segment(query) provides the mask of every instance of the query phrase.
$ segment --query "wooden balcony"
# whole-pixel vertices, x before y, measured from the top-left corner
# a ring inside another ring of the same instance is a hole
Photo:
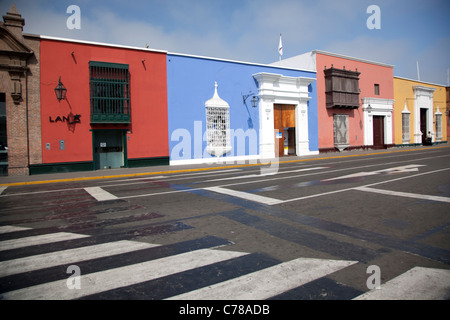
[[[360,72],[343,69],[337,69],[332,67],[324,71],[325,77],[325,84],[326,106],[328,108],[336,108],[355,109],[359,107],[359,78]]]

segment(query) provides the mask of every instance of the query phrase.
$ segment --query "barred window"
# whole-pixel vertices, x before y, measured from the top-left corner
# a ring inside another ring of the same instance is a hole
[[[333,121],[334,131],[334,143],[336,147],[340,150],[342,150],[348,147],[349,146],[348,119],[348,115],[343,115],[335,114],[334,117]]]
[[[229,105],[218,96],[217,89],[218,85],[215,82],[215,92],[213,97],[205,103],[206,113],[207,144],[207,150],[211,155],[218,156],[222,156],[231,150],[230,137],[230,126]]]
[[[130,119],[129,71],[127,64],[119,64],[90,61],[90,89],[91,111],[91,122],[129,123]]]
[[[402,113],[402,139],[403,143],[409,143],[410,139],[410,113]]]
[[[442,114],[438,113],[440,114],[435,114],[436,128],[436,139],[438,140],[442,139]]]

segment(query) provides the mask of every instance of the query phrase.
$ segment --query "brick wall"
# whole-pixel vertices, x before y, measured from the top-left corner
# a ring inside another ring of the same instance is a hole
[[[25,43],[34,51],[34,56],[28,60],[28,64],[29,70],[27,74],[27,94],[28,114],[28,118],[29,164],[42,164],[42,152],[41,129],[41,113],[40,90],[40,47],[40,38],[26,34],[25,39]]]
[[[29,175],[29,164],[38,164],[42,162],[40,107],[40,68],[39,63],[40,39],[35,36],[21,34],[24,22],[14,5],[3,18],[5,22],[0,24],[0,46],[1,50],[0,57],[0,92],[4,92],[6,97],[6,115],[8,158],[8,175]]]

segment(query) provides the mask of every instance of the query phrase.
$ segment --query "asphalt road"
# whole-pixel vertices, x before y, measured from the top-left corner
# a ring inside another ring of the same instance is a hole
[[[301,300],[340,299],[450,299],[450,147],[435,147],[332,154],[304,159],[286,157],[270,164],[234,164],[185,170],[174,168],[133,176],[108,174],[110,177],[64,179],[48,183],[41,182],[10,184],[0,182],[0,292],[1,299],[187,299],[194,300],[207,299],[262,300],[266,299]]]

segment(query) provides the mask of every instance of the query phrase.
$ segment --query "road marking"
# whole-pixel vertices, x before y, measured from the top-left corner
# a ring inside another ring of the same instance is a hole
[[[60,265],[70,264],[82,261],[104,257],[135,251],[155,247],[159,245],[133,241],[124,240],[115,242],[101,244],[77,248],[54,252],[21,258],[0,262],[0,277],[2,277],[52,267]]]
[[[177,193],[184,192],[190,192],[195,190],[197,189],[187,189],[183,190],[176,190],[172,191],[160,192],[145,194],[137,195],[125,196],[119,198],[121,199],[126,199],[142,197],[154,196],[161,195]]]
[[[136,178],[132,178],[124,179],[109,181],[102,181],[99,183],[109,183],[114,182],[112,183],[121,182],[131,182],[144,180],[143,184],[144,182],[145,184],[145,180],[148,180],[148,182],[153,182],[154,179],[159,179],[166,178],[166,176],[147,176],[149,177]],[[125,184],[120,184],[123,185],[127,185]]]
[[[359,187],[353,187],[335,190],[333,191],[316,194],[295,198],[283,200],[262,196],[245,192],[232,190],[231,189],[223,188],[223,186],[218,187],[213,187],[203,188],[203,189],[236,197],[244,199],[269,205],[273,205],[297,201],[318,197],[332,194],[355,190],[365,191],[380,190],[376,189],[368,188],[369,186],[387,183],[396,181],[415,177],[434,173],[443,171],[450,170],[450,168],[446,168],[422,173],[405,177],[397,178],[379,182]],[[425,199],[425,196],[429,200],[448,202],[449,198],[443,197],[431,196],[417,195],[414,197],[421,197],[421,199]],[[398,195],[405,196],[413,197],[414,194],[402,193],[398,193]],[[387,192],[386,190],[386,194],[392,194],[395,193],[391,191]],[[236,185],[238,184],[231,184],[229,185],[223,185],[225,186]],[[382,189],[379,193],[385,192]]]
[[[203,181],[204,182],[210,182],[228,180],[242,179],[253,178],[257,178],[275,175],[282,174],[301,172],[307,171],[311,171],[325,169],[330,168],[328,167],[315,167],[311,168],[307,168],[292,170],[286,171],[272,170],[266,170],[270,172],[259,174],[243,175],[225,178],[215,179]]]
[[[268,205],[273,205],[278,204],[283,202],[283,200],[280,200],[272,198],[244,192],[229,189],[218,187],[209,187],[207,188],[203,188],[204,190],[211,191],[222,194],[224,194],[256,202]]]
[[[7,188],[7,186],[0,186],[0,196]]]
[[[332,194],[349,191],[354,190],[354,188],[346,188],[344,189],[340,189],[333,191],[316,194],[295,198],[283,200],[280,200],[279,204],[280,203],[285,203],[303,200],[312,198],[319,197]]]
[[[67,279],[55,281],[30,287],[8,292],[0,295],[2,299],[21,300],[64,300],[80,298],[81,297],[136,284],[208,265],[246,255],[247,253],[206,249],[201,249],[194,251],[131,265],[88,274],[80,275],[80,289],[74,290],[69,290],[67,286]]]
[[[450,288],[450,270],[442,269],[436,269],[419,267],[415,267],[382,285],[380,289],[374,289],[353,299],[356,300],[440,300],[449,298]]]
[[[361,172],[347,175],[339,177],[321,180],[322,181],[330,181],[344,179],[355,178],[374,175],[385,173],[390,174],[398,173],[417,172],[419,171],[418,168],[426,165],[405,165],[407,166],[402,166],[398,167],[385,169],[369,172]]]
[[[287,262],[278,265],[210,286],[196,290],[169,298],[175,300],[260,300],[267,299],[332,273],[356,263],[356,261],[329,260],[304,258],[300,258]]]
[[[90,236],[86,235],[72,233],[58,232],[60,233],[47,234],[16,239],[1,241],[0,244],[0,251],[2,251],[20,248],[36,245],[51,243],[89,237]]]
[[[362,186],[364,187],[358,187],[353,189],[355,190],[376,193],[380,194],[396,196],[412,198],[418,199],[435,201],[442,202],[446,202],[450,203],[450,197],[446,197],[427,195],[410,193],[387,190],[378,189],[366,187]]]
[[[8,233],[18,231],[28,230],[32,228],[25,227],[9,226],[0,226],[0,234]]]
[[[84,181],[119,178],[126,178],[144,176],[160,175],[176,173],[196,172],[227,169],[234,168],[241,168],[255,166],[265,166],[272,163],[276,163],[280,164],[287,163],[296,163],[323,160],[336,159],[360,157],[364,157],[376,155],[411,152],[415,152],[427,150],[433,150],[445,148],[450,148],[450,146],[439,146],[441,147],[424,148],[378,152],[363,154],[344,155],[325,157],[292,160],[273,162],[269,160],[265,162],[253,164],[233,165],[208,168],[185,169],[153,172],[149,172],[129,174],[112,175],[106,176],[84,177],[75,178],[59,179],[36,181],[20,182],[0,184],[0,186],[17,186],[43,184],[65,182]]]
[[[105,201],[118,199],[118,197],[117,197],[101,188],[102,187],[91,187],[87,188],[84,188],[88,193],[98,201]]]
[[[418,177],[419,176],[431,174],[444,171],[450,170],[450,168],[443,168],[445,169],[440,169],[432,171],[417,174],[409,176],[392,179],[374,183],[359,187],[353,187],[327,192],[296,198],[284,200],[280,201],[280,203],[284,203],[302,200],[317,197],[328,195],[336,193],[344,192],[348,191],[357,190],[361,188],[367,188],[371,186],[388,183],[406,179]]]

